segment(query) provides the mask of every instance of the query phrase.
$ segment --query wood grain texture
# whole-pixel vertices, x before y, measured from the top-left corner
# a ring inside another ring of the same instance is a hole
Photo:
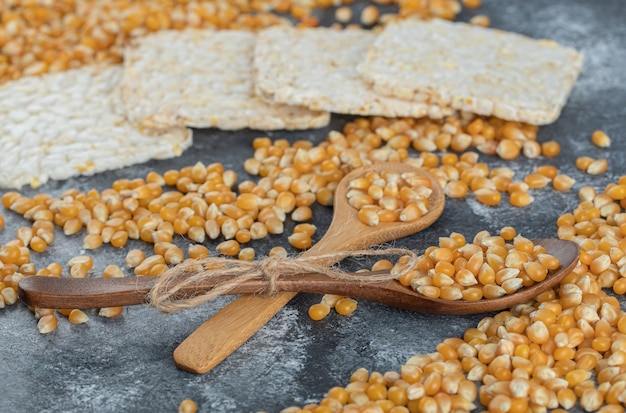
[[[285,293],[273,298],[257,295],[264,291],[267,283],[261,279],[251,280],[235,287],[229,294],[252,294],[245,297],[250,312],[260,310],[263,314],[258,318],[263,319],[274,305],[280,305],[281,296],[289,302],[289,293],[303,292],[322,294],[336,294],[379,303],[408,310],[436,314],[470,314],[501,310],[533,298],[542,292],[557,285],[573,268],[578,262],[579,250],[578,245],[572,241],[553,239],[539,239],[534,242],[544,246],[548,252],[559,259],[561,266],[558,270],[551,271],[545,281],[520,290],[513,294],[494,299],[485,299],[473,302],[444,300],[428,298],[394,280],[379,282],[364,283],[343,279],[330,278],[324,274],[312,273],[283,275],[277,280],[276,290]],[[95,308],[143,304],[148,293],[155,283],[156,277],[134,277],[109,279],[99,278],[78,279],[49,277],[26,277],[20,283],[20,296],[26,305],[43,308]],[[215,286],[227,280],[228,276],[215,276],[180,291],[181,297],[211,290]],[[387,270],[354,274],[362,277],[375,274],[379,275],[390,274]]]
[[[545,281],[517,291],[515,294],[493,299],[486,299],[478,301],[453,301],[428,298],[394,280],[367,283],[329,277],[323,274],[315,273],[282,275],[276,282],[276,290],[285,293],[305,292],[319,294],[336,294],[424,313],[439,314],[472,314],[500,310],[528,300],[542,292],[557,285],[572,269],[578,261],[579,253],[578,245],[571,241],[548,238],[533,241],[545,247],[548,252],[559,259],[561,266],[558,270],[551,271]],[[156,277],[100,278],[25,277],[20,283],[20,297],[25,304],[35,307],[46,308],[94,308],[124,306],[144,303],[147,295],[156,282]],[[208,291],[223,282],[229,280],[229,276],[217,276],[209,278],[180,291],[181,297]],[[266,287],[266,281],[262,279],[254,279],[238,285],[228,294],[262,294]],[[256,308],[255,304],[262,308],[261,320],[266,316],[268,301],[277,301],[277,306],[281,295],[288,301],[287,294],[280,294],[275,298],[257,296],[258,300],[252,300],[245,296],[249,304],[248,308]],[[388,269],[380,271],[353,273],[354,276],[365,277],[372,275],[389,275]]]

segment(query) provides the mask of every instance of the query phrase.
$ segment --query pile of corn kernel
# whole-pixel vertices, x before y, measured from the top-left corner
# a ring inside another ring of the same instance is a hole
[[[429,209],[429,198],[432,193],[432,182],[428,177],[411,172],[399,173],[388,171],[382,171],[381,173],[369,172],[364,176],[356,178],[349,182],[347,196],[349,204],[358,210],[358,219],[367,225],[372,226],[387,222],[410,222],[415,221],[427,213]]]
[[[462,411],[471,411],[479,404],[488,411],[497,413],[539,411],[566,412],[577,404],[585,411],[623,412],[626,400],[626,314],[615,297],[607,294],[604,289],[612,289],[615,294],[626,294],[626,175],[600,192],[590,186],[582,186],[578,192],[580,203],[572,212],[562,214],[557,220],[558,238],[576,241],[582,250],[579,263],[557,288],[540,294],[533,303],[520,304],[493,317],[484,317],[475,328],[468,328],[462,338],[450,338],[437,345],[435,352],[410,358],[397,372],[368,372],[363,369],[356,371],[347,386],[331,388],[320,402],[300,407],[285,408],[281,413],[374,412],[396,413]],[[497,237],[484,232],[478,235],[478,242],[499,238],[510,239],[517,235],[514,229],[506,226]],[[457,233],[443,239],[445,246],[455,239],[461,239]],[[390,268],[392,264],[387,262],[377,269]]]
[[[103,62],[118,63],[122,61],[124,44],[131,38],[155,31],[168,29],[207,28],[255,30],[279,23],[282,18],[275,13],[290,15],[303,25],[315,26],[320,23],[312,14],[316,8],[333,6],[353,2],[349,0],[255,0],[249,1],[227,0],[67,0],[7,0],[2,3],[2,13],[0,19],[0,83],[31,75],[62,71],[84,65]],[[401,16],[433,16],[452,19],[459,13],[461,7],[457,0],[377,0],[378,4],[397,4]],[[373,25],[378,21],[379,13],[375,5],[364,9],[360,18],[360,24]],[[479,4],[469,4],[475,8]]]
[[[497,413],[539,411],[566,412],[577,404],[585,411],[623,412],[626,401],[626,315],[616,298],[607,294],[603,289],[612,289],[615,294],[626,294],[626,204],[626,175],[598,194],[591,186],[583,186],[579,191],[580,204],[570,213],[561,214],[557,222],[559,238],[573,240],[581,246],[580,262],[558,287],[540,294],[533,303],[519,304],[492,317],[484,317],[476,327],[467,329],[462,338],[451,338],[439,343],[434,353],[413,356],[396,372],[378,373],[359,369],[353,375],[348,386],[331,388],[321,401],[301,407],[286,408],[280,413],[383,412],[387,413],[469,411],[481,405],[488,411]],[[515,230],[506,226],[497,237],[508,238],[515,236]],[[494,239],[490,234],[484,232],[473,242]]]
[[[529,287],[546,279],[549,271],[559,269],[560,263],[557,258],[547,253],[543,247],[520,235],[516,235],[515,228],[507,227],[502,230],[500,235],[492,236],[486,231],[479,232],[470,244],[460,233],[453,233],[448,237],[440,237],[439,245],[426,248],[414,269],[397,280],[403,285],[409,286],[419,293],[431,298],[472,301],[495,298],[514,293],[523,287]]]

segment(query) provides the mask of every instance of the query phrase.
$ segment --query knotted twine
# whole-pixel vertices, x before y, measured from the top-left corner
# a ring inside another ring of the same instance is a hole
[[[223,295],[227,294],[238,286],[252,280],[264,280],[265,284],[264,294],[270,296],[278,292],[276,285],[280,276],[310,273],[321,273],[331,278],[355,282],[356,285],[367,283],[383,282],[402,277],[416,266],[418,257],[415,252],[404,248],[385,248],[350,251],[341,251],[318,255],[289,257],[274,256],[252,261],[245,261],[219,257],[209,257],[198,260],[188,260],[171,268],[160,276],[148,295],[149,305],[167,313],[172,313],[197,306]],[[401,260],[388,272],[375,274],[369,273],[349,273],[340,269],[337,265],[328,265],[352,257],[380,256],[383,255],[407,256]],[[198,285],[203,281],[217,277],[227,277],[227,280],[219,283],[213,288],[207,291],[199,291],[181,296],[181,290]]]

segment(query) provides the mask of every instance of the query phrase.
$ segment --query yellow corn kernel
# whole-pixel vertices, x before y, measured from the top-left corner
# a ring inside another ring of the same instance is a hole
[[[346,297],[338,300],[334,307],[336,312],[342,315],[346,316],[351,314],[357,309],[357,304],[356,300]]]
[[[587,167],[585,172],[591,175],[600,175],[604,173],[605,173],[608,168],[608,161],[605,159],[596,159],[598,160],[593,160]]]
[[[327,392],[327,396],[334,399],[339,401],[342,405],[347,404],[349,395],[348,392],[342,387],[337,386],[332,388]]]
[[[309,308],[309,316],[312,320],[317,321],[321,320],[327,316],[330,311],[330,307],[328,304],[324,303],[317,303],[319,304],[314,304],[310,307]]]
[[[361,24],[365,26],[370,26],[376,23],[378,20],[380,13],[377,7],[372,5],[370,5],[363,8],[361,12],[360,19]]]
[[[482,203],[489,206],[495,206],[499,204],[501,200],[501,193],[495,189],[481,188],[474,192],[477,200]]]
[[[167,264],[163,263],[157,263],[149,269],[149,271],[147,275],[152,276],[156,276],[165,273],[169,268]],[[142,274],[138,274],[136,275],[140,275]]]
[[[535,172],[540,174],[552,180],[553,179],[558,175],[558,169],[553,165],[544,165],[536,168]]]
[[[30,249],[36,252],[40,252],[40,253],[45,251],[48,245],[48,243],[41,237],[37,236],[33,236],[30,241],[29,244]],[[1,224],[0,227],[1,229]]]
[[[287,257],[287,252],[285,248],[280,246],[276,246],[276,247],[271,248],[268,254],[268,256],[273,257],[271,256]]]
[[[546,268],[538,262],[529,262],[524,264],[524,269],[526,273],[532,280],[536,282],[540,282],[544,280],[547,276],[547,268]]]
[[[591,372],[589,371],[579,369],[575,369],[566,374],[565,379],[568,383],[571,388],[587,380],[591,377]]]
[[[158,255],[164,255],[168,249],[173,248],[179,248],[174,244],[170,242],[162,241],[154,244],[153,248],[153,252]]]
[[[399,215],[399,220],[403,222],[410,222],[414,221],[418,219],[422,216],[422,211],[418,205],[414,203],[408,205],[403,209],[402,209]]]
[[[511,160],[515,159],[519,156],[521,148],[521,144],[516,141],[512,139],[502,139],[498,144],[496,150],[496,154],[501,158],[507,160]]]
[[[90,256],[86,256],[85,255],[81,256],[76,256],[70,259],[67,264],[70,268],[71,267],[77,264],[83,264],[87,270],[91,270],[93,267],[93,260]]]
[[[594,160],[593,158],[586,156],[580,156],[582,157],[578,157],[575,161],[575,164],[578,169],[582,171],[586,171],[589,166]]]
[[[476,25],[482,27],[489,27],[491,23],[490,19],[488,16],[481,14],[472,17],[469,21],[471,24]]]
[[[561,174],[557,174],[554,178],[552,182],[553,188],[559,191],[565,191],[570,189],[574,185],[575,181],[574,179],[567,175]]]
[[[238,259],[240,260],[247,261],[253,261],[255,257],[255,252],[253,248],[247,247],[249,248],[245,248],[241,249],[238,255]]]
[[[600,130],[597,130],[592,133],[591,139],[592,143],[597,146],[602,148],[606,148],[610,147],[611,143],[611,140],[609,136],[604,132]]]
[[[122,314],[123,310],[123,307],[104,307],[99,310],[98,313],[99,316],[107,318],[113,318],[118,316]]]
[[[195,244],[193,244],[188,247],[187,255],[188,253],[189,258],[193,259],[197,259],[197,260],[209,257],[210,255],[209,249],[203,245]]]
[[[119,230],[114,233],[110,240],[110,243],[113,247],[117,248],[121,248],[126,245],[127,241],[129,237],[127,231],[123,230]]]
[[[133,249],[128,252],[125,259],[125,263],[127,268],[134,268],[141,264],[146,258],[144,251],[137,249]]]
[[[235,240],[230,240],[219,243],[216,248],[216,249],[219,254],[230,256],[237,256],[240,251],[240,247],[239,243]]]
[[[596,389],[591,388],[583,391],[583,392],[579,400],[580,405],[586,412],[596,411],[602,406],[604,397],[600,391]]]
[[[504,240],[509,241],[514,239],[517,234],[515,228],[510,226],[507,226],[500,229],[500,235]]]
[[[361,222],[369,226],[374,226],[378,225],[380,221],[377,213],[377,209],[373,208],[363,208],[358,211],[358,217]]]
[[[462,0],[463,7],[464,6],[468,8],[473,9],[480,7],[482,2],[480,1],[482,0]]]
[[[163,256],[157,254],[146,258],[138,265],[134,268],[134,272],[136,275],[145,276],[150,275],[152,268],[158,265],[165,264],[165,260]]]
[[[518,190],[510,193],[509,196],[509,201],[512,206],[519,207],[523,207],[527,206],[533,202],[534,202],[534,198],[529,192],[525,191]]]
[[[453,198],[462,198],[466,196],[468,192],[468,185],[464,181],[460,180],[452,180],[447,183],[444,189],[446,196]]]
[[[5,304],[8,305],[12,305],[16,303],[18,299],[16,292],[16,290],[12,287],[8,286],[1,289],[0,294],[0,300],[3,305]],[[6,283],[2,283],[3,286]],[[7,280],[7,278],[4,279]]]
[[[541,144],[542,154],[547,157],[556,157],[560,152],[560,145],[555,141],[548,141]]]
[[[178,409],[178,413],[196,413],[197,409],[197,405],[196,404],[193,400],[189,399],[184,399],[179,405]]]
[[[239,229],[235,235],[235,240],[241,244],[249,243],[252,238],[252,236],[249,230],[245,229]]]
[[[564,409],[569,411],[576,404],[577,398],[573,390],[568,388],[560,389],[557,393],[557,399],[560,406]]]
[[[181,263],[184,259],[184,253],[181,248],[175,246],[171,246],[164,251],[162,255],[164,259],[165,263],[175,265]]]
[[[38,321],[37,326],[39,333],[44,334],[50,333],[56,329],[58,324],[58,318],[53,314],[48,314],[41,317]]]
[[[78,309],[74,309],[69,313],[68,318],[68,320],[73,324],[81,324],[86,322],[90,319],[89,318],[84,312]]]
[[[323,294],[321,302],[328,305],[333,309],[336,303],[339,299],[344,298],[344,296],[332,294]]]
[[[621,200],[625,198],[626,198],[626,184],[618,184],[610,187],[605,190],[605,193],[609,196],[614,200]]]
[[[333,192],[327,188],[322,188],[317,191],[316,196],[317,201],[320,205],[327,206],[331,206],[333,203]]]
[[[103,271],[103,278],[121,278],[125,276],[124,271],[118,266],[113,264],[109,264]]]
[[[478,287],[470,287],[462,290],[462,294],[463,298],[461,298],[465,301],[478,301],[482,299],[483,297],[483,292],[482,288]]]
[[[550,183],[551,180],[545,176],[538,173],[532,173],[524,177],[524,181],[528,186],[530,188],[534,189],[543,187]]]
[[[292,192],[286,191],[280,193],[276,199],[276,206],[280,209],[287,213],[289,213],[293,211],[295,207],[296,201],[295,195]]]
[[[484,298],[490,299],[494,298],[498,298],[503,296],[506,295],[506,290],[500,286],[495,284],[490,284],[483,285],[482,289]]]
[[[509,186],[512,182],[512,179],[506,176],[500,175],[496,175],[490,178],[493,184],[497,190],[501,192],[505,192],[508,190]]]
[[[63,233],[67,236],[69,236],[75,234],[81,230],[83,225],[79,218],[72,218],[71,219],[67,219],[63,224]]]
[[[268,219],[264,223],[268,233],[273,234],[282,234],[284,230],[284,226],[283,222],[279,219],[275,217],[272,217]]]
[[[292,212],[291,217],[291,219],[296,222],[301,222],[310,220],[312,217],[312,213],[311,209],[307,206],[300,206],[302,207],[298,207]]]
[[[344,6],[336,9],[335,12],[334,16],[336,21],[343,23],[347,23],[351,20],[352,16],[352,10],[348,7]]]

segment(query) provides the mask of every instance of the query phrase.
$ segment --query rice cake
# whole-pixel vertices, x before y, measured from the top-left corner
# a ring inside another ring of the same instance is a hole
[[[268,103],[254,94],[253,77],[253,51],[257,35],[249,31],[226,30],[201,30],[191,29],[182,31],[168,30],[137,39],[125,50],[124,74],[121,84],[122,96],[127,116],[131,120],[145,127],[159,127],[177,125],[201,128],[214,127],[226,130],[249,128],[262,130],[319,128],[328,125],[330,116],[327,112],[312,111],[303,107]]]
[[[503,119],[530,123],[538,125],[551,123],[557,119],[581,70],[583,58],[576,50],[561,46],[551,40],[536,40],[518,34],[437,19],[426,21],[413,19],[391,23],[385,28],[374,42],[365,60],[358,67],[359,74],[370,83],[378,93],[403,99],[419,101],[429,98],[441,105],[482,115],[492,115]]]
[[[292,27],[278,26],[265,29],[259,33],[254,54],[255,85],[257,94],[270,101],[294,105],[302,105],[314,110],[327,111],[335,113],[392,117],[418,117],[429,116],[435,118],[440,118],[453,112],[449,108],[442,110],[438,105],[431,105],[426,102],[413,102],[378,94],[357,74],[356,67],[365,57],[376,36],[373,32],[359,29],[341,30],[326,28],[311,28],[299,29]]]
[[[178,156],[192,143],[191,130],[179,127],[162,130],[157,136],[150,136],[138,129],[117,112],[119,96],[115,95],[122,72],[121,66],[98,66],[85,67],[54,74],[46,74],[39,77],[26,77],[0,86],[0,141],[3,149],[0,153],[0,187],[18,189],[27,184],[37,187],[51,179],[60,180],[79,175],[89,175],[106,170],[116,169],[154,159],[163,159]]]

